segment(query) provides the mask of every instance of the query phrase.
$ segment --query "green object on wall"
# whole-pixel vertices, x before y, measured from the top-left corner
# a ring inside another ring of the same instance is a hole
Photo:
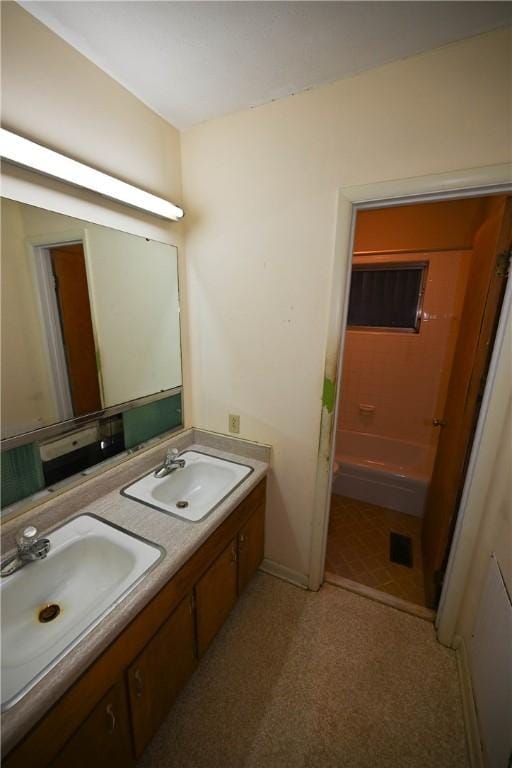
[[[326,377],[324,380],[323,392],[322,401],[328,412],[330,413],[333,411],[335,403],[335,382]]]
[[[1,497],[2,507],[5,507],[44,488],[45,483],[39,451],[35,444],[28,444],[1,453]]]
[[[123,412],[123,422],[125,447],[129,449],[158,435],[182,424],[181,393],[137,408]]]

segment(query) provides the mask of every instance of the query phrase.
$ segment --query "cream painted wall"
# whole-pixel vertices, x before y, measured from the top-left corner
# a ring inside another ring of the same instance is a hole
[[[34,281],[34,270],[24,243],[25,232],[20,207],[11,201],[2,201],[1,212],[1,270],[2,286],[1,319],[2,340],[1,347],[1,416],[2,438],[38,428],[57,421],[58,413],[45,355],[45,342],[42,332]]]
[[[241,436],[273,444],[273,475],[270,482],[266,556],[300,576],[308,574],[327,324],[327,314],[336,225],[336,191],[341,187],[501,163],[511,159],[510,30],[500,30],[399,62],[303,94],[197,126],[182,135],[184,198],[189,213],[187,227],[187,269],[193,421],[196,426],[226,433],[228,413],[241,414]]]
[[[181,199],[180,156],[180,133],[111,78],[14,2],[2,3],[2,114],[4,127],[19,133],[157,194],[177,200]]]
[[[3,126],[179,204],[181,200],[181,171],[180,134],[174,127],[154,113],[120,85],[12,1],[1,4],[2,23],[1,72],[2,101],[1,108]],[[6,197],[178,246],[180,265],[180,300],[182,312],[186,309],[186,276],[184,266],[184,223],[169,223],[89,193],[5,164],[2,169],[2,194]],[[186,328],[182,330],[184,367],[185,421],[190,424],[190,408],[188,403],[187,346]]]

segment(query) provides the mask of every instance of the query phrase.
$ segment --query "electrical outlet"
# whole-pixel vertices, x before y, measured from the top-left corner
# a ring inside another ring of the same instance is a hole
[[[235,414],[229,414],[228,420],[229,422],[229,432],[239,434],[240,430],[240,416]]]

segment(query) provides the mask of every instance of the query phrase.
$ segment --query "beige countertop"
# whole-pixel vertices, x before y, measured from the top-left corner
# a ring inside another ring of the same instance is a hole
[[[165,556],[114,608],[31,689],[15,704],[2,714],[2,754],[14,746],[145,606],[269,471],[270,447],[196,430],[187,430],[92,479],[4,524],[2,537],[10,544],[14,531],[30,523],[36,525],[42,534],[78,514],[94,514],[164,547]],[[121,495],[121,489],[160,463],[166,449],[173,446],[199,451],[249,465],[254,470],[220,505],[201,522],[186,522]]]

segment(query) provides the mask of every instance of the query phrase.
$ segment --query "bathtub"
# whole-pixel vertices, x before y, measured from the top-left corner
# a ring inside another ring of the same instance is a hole
[[[421,517],[423,513],[434,460],[434,448],[404,441],[364,433],[338,430],[336,438],[336,452],[333,479],[332,492],[338,494],[386,507],[408,514]]]

